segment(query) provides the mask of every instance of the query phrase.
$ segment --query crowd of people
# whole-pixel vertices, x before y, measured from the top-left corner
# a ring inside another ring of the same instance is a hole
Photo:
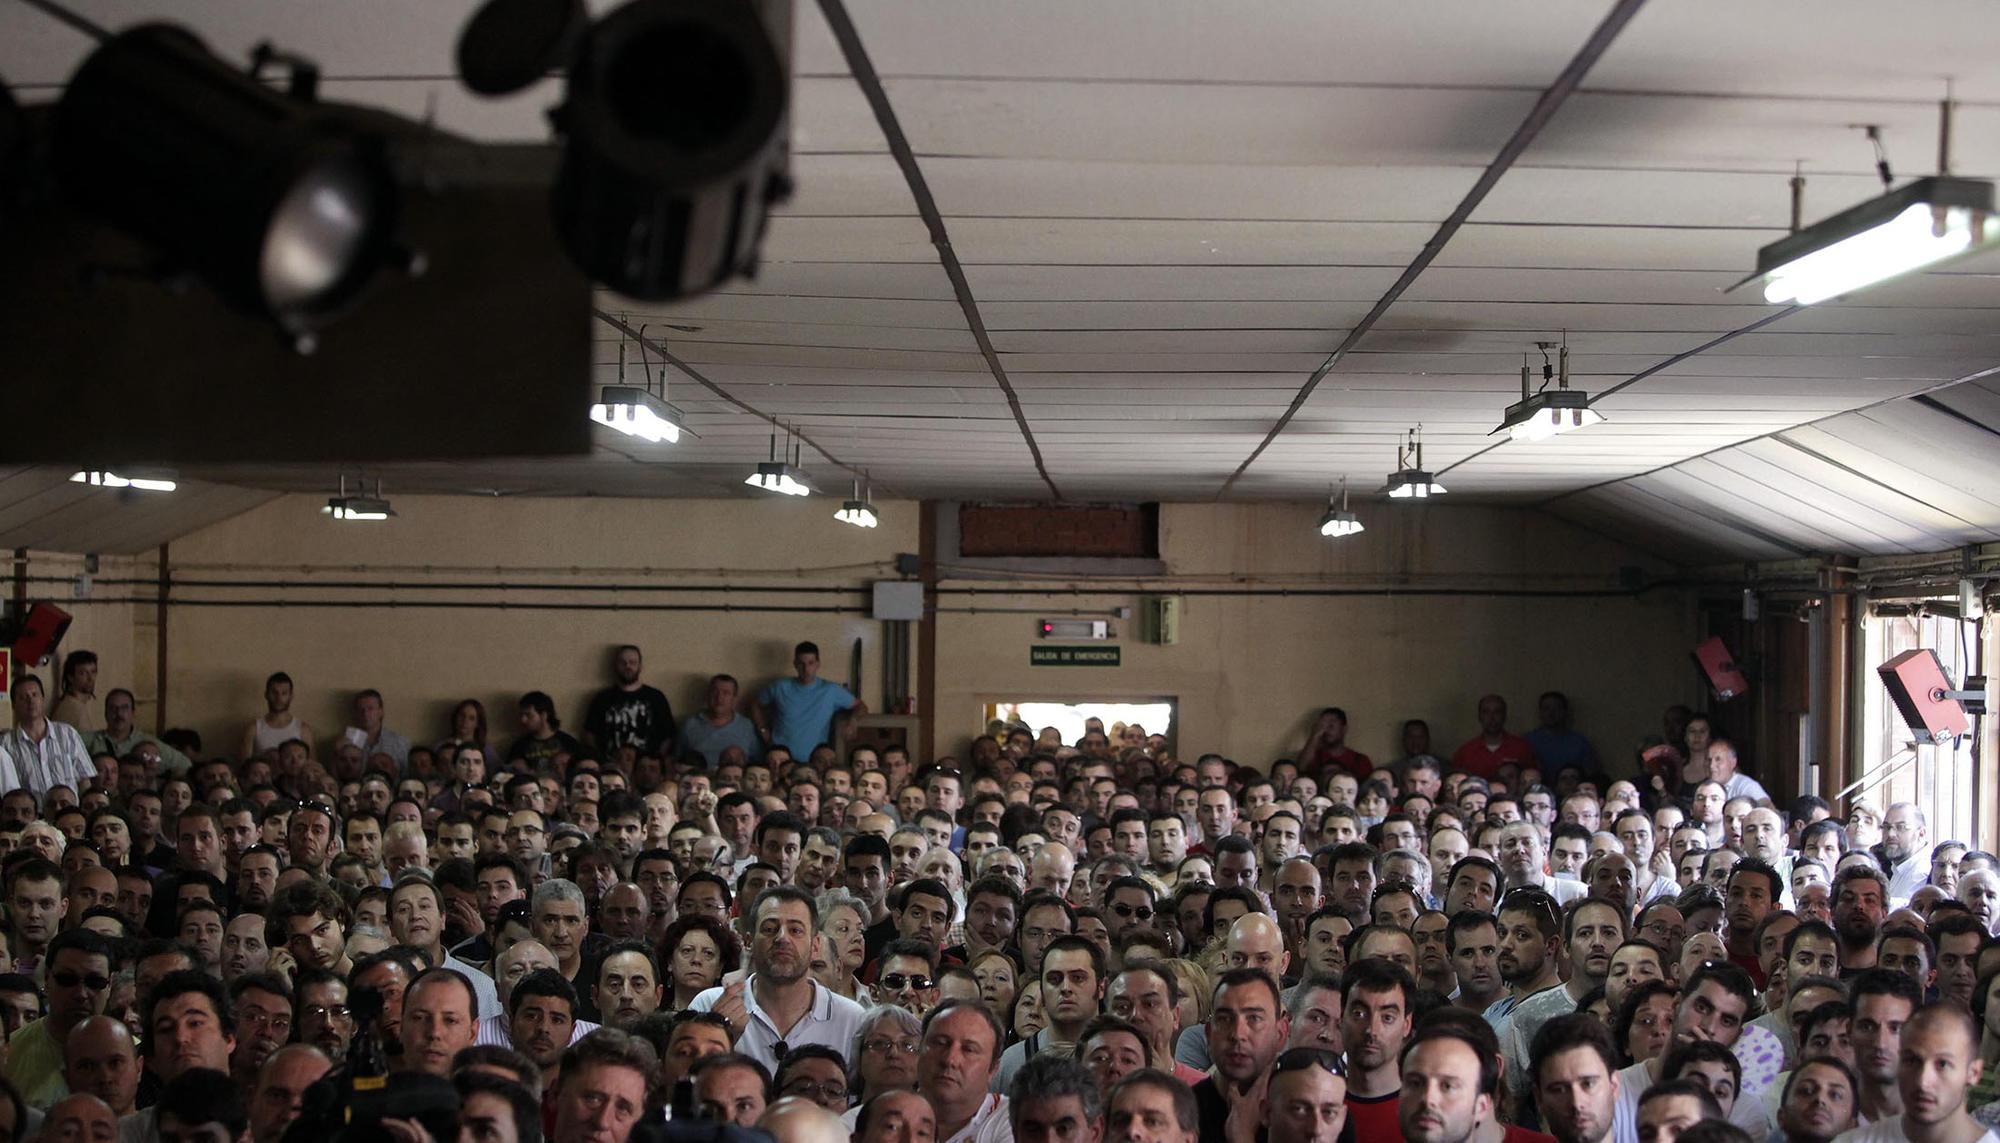
[[[800,643],[791,676],[746,694],[734,677],[714,676],[701,710],[679,721],[628,645],[573,736],[545,692],[521,694],[503,736],[478,701],[459,704],[441,740],[391,731],[382,694],[353,695],[351,725],[324,735],[293,714],[294,682],[275,673],[238,742],[139,731],[129,690],[98,692],[94,656],[71,652],[55,680],[12,679],[13,728],[0,734],[0,865],[7,918],[0,950],[0,1143],[278,1143],[332,1134],[421,1143],[629,1143],[672,1121],[756,1127],[787,1143],[855,1138],[875,1143],[1360,1141],[1426,1143],[1980,1143],[2000,1119],[2000,860],[1974,846],[1935,838],[1917,806],[1773,799],[1706,716],[1673,706],[1656,732],[1604,763],[1558,693],[1539,697],[1536,729],[1516,735],[1499,695],[1472,703],[1478,732],[1447,755],[1415,719],[1386,765],[1348,746],[1346,713],[1324,710],[1294,758],[1255,763],[1176,754],[1165,737],[1093,720],[1075,743],[1034,727],[998,725],[956,755],[921,760],[902,747],[834,749],[841,721],[865,710]]]

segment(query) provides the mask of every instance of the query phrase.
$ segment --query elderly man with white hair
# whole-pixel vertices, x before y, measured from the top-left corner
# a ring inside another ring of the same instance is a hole
[[[2000,911],[2000,875],[1986,868],[1977,868],[1960,874],[1957,896],[1990,935],[1995,931],[1996,911]]]

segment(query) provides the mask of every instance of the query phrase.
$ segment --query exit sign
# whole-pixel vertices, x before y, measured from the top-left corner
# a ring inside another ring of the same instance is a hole
[[[1030,645],[1030,662],[1032,666],[1083,666],[1116,667],[1121,665],[1121,647],[1115,646]]]

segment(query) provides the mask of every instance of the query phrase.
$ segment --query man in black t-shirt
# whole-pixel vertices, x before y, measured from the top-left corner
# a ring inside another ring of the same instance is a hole
[[[632,745],[643,754],[662,755],[673,746],[676,724],[670,704],[663,692],[640,681],[643,662],[640,649],[634,645],[624,645],[614,653],[613,664],[617,682],[592,698],[585,721],[585,731],[593,746],[608,755],[623,746]]]

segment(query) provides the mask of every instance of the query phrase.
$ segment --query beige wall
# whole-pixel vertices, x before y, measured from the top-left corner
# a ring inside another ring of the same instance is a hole
[[[199,730],[207,743],[237,742],[247,721],[262,711],[261,683],[270,670],[285,669],[299,685],[298,711],[326,738],[343,726],[352,691],[372,685],[385,693],[390,726],[424,743],[442,739],[451,707],[467,696],[485,702],[499,743],[513,737],[512,705],[524,689],[546,689],[573,730],[592,691],[604,684],[610,648],[631,641],[647,651],[647,677],[669,695],[678,716],[693,712],[711,673],[735,673],[747,686],[788,672],[793,643],[810,639],[822,645],[826,676],[846,682],[851,642],[864,640],[864,700],[881,702],[881,625],[860,614],[775,613],[759,607],[866,606],[866,595],[794,594],[786,587],[859,587],[883,577],[896,552],[916,550],[916,506],[883,504],[883,526],[867,531],[836,523],[825,497],[803,502],[488,499],[398,496],[395,519],[379,524],[339,524],[318,513],[311,497],[286,497],[175,542],[171,553],[177,579],[280,579],[294,585],[281,589],[182,588],[182,599],[266,600],[255,607],[176,606],[171,613],[171,719]],[[376,588],[358,592],[311,586],[337,580],[399,585],[530,582],[580,585],[563,591]],[[605,584],[732,585],[735,590],[680,594],[586,589]],[[277,606],[277,600],[376,600],[376,606],[345,609]],[[630,610],[534,610],[519,605],[561,603],[628,606]],[[741,611],[641,611],[648,604],[741,607]],[[477,603],[477,609],[416,606],[423,602]]]
[[[17,663],[16,670],[29,670],[43,680],[52,698],[60,691],[61,657],[68,652],[85,648],[99,655],[99,696],[118,686],[132,690],[138,701],[138,718],[141,726],[152,726],[156,697],[155,606],[131,601],[135,596],[153,600],[153,588],[108,581],[155,578],[157,565],[151,557],[102,557],[87,596],[78,598],[72,579],[84,570],[83,556],[30,550],[27,567],[29,600],[50,602],[72,615],[72,621],[54,660],[45,666]],[[0,725],[11,725],[12,709],[0,709]],[[10,575],[15,566],[11,558],[6,565]]]
[[[1394,756],[1403,719],[1430,720],[1438,748],[1448,750],[1477,731],[1472,712],[1478,695],[1495,690],[1509,699],[1517,731],[1531,727],[1535,698],[1544,689],[1564,689],[1572,698],[1578,728],[1596,740],[1601,755],[1627,757],[1625,745],[1656,725],[1664,705],[1693,698],[1686,649],[1692,645],[1693,613],[1688,597],[1668,590],[1633,598],[1535,599],[1486,596],[1184,597],[1180,642],[1172,647],[1144,644],[1134,624],[1120,623],[1121,668],[1029,667],[1028,646],[1038,640],[1034,612],[1137,605],[1143,594],[1103,587],[1079,598],[1063,583],[1056,594],[946,596],[946,609],[1024,607],[1021,614],[950,614],[939,631],[939,709],[964,729],[985,700],[1073,695],[1178,698],[1181,724],[1176,743],[1183,756],[1213,750],[1259,766],[1296,752],[1317,709],[1336,704],[1350,713],[1352,744],[1380,760]],[[1178,588],[1213,591],[1312,587],[1501,590],[1601,590],[1615,586],[1619,566],[1654,562],[1614,543],[1537,512],[1431,505],[1363,510],[1370,530],[1335,543],[1318,536],[1320,505],[1266,504],[1163,505],[1162,555]],[[966,735],[940,734],[940,748],[962,749]]]
[[[881,702],[882,626],[860,614],[777,613],[760,607],[866,606],[866,593],[832,596],[784,592],[791,586],[856,588],[889,577],[894,554],[918,550],[918,505],[883,504],[883,527],[868,532],[834,523],[828,501],[664,501],[396,497],[397,518],[381,526],[333,524],[309,497],[284,497],[172,544],[177,603],[169,615],[169,722],[196,727],[214,747],[230,747],[260,707],[262,677],[283,668],[300,682],[299,710],[326,736],[343,726],[348,695],[366,685],[385,691],[391,725],[421,742],[439,739],[456,700],[476,696],[497,716],[526,688],[550,690],[571,725],[602,678],[607,649],[628,640],[647,648],[649,677],[687,714],[708,674],[726,670],[753,684],[786,672],[793,641],[819,641],[831,676],[845,681],[850,643],[864,641],[863,698]],[[1252,588],[1495,591],[1611,589],[1621,565],[1650,563],[1630,550],[1536,512],[1438,505],[1367,510],[1370,531],[1336,544],[1316,535],[1317,504],[1177,504],[1162,506],[1162,552],[1169,576],[1161,581],[1037,581],[1061,591],[943,596],[938,639],[939,748],[961,750],[988,699],[1171,696],[1180,702],[1182,752],[1216,750],[1258,765],[1294,751],[1314,710],[1335,703],[1351,711],[1355,745],[1379,757],[1391,755],[1402,718],[1429,718],[1444,749],[1472,733],[1472,702],[1488,689],[1508,696],[1524,729],[1538,691],[1558,687],[1572,694],[1581,727],[1610,755],[1656,724],[1661,706],[1694,697],[1686,656],[1694,625],[1689,598],[1671,590],[1635,597],[1534,599],[1462,594],[1320,597],[1186,595],[1178,645],[1140,643],[1136,623],[1118,622],[1123,668],[1029,667],[1037,616],[1137,605],[1145,595]],[[106,657],[106,684],[152,677],[151,607],[81,603],[69,647],[90,646]],[[657,595],[590,584],[732,585],[735,590]],[[633,610],[530,610],[521,603],[632,604]],[[737,607],[730,611],[639,611],[646,602]],[[275,580],[281,587],[195,587],[202,580]],[[304,607],[308,600],[368,600],[367,608]],[[561,583],[562,591],[499,590],[496,585]],[[956,579],[943,586],[999,588],[997,581]],[[330,587],[334,580],[375,584],[363,591]],[[431,592],[416,585],[482,584]]]

